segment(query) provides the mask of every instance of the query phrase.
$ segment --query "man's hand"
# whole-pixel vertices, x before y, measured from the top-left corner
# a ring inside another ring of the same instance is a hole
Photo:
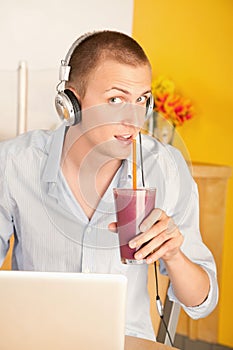
[[[138,260],[145,259],[148,264],[152,263],[160,258],[163,259],[168,275],[173,286],[174,293],[181,303],[187,306],[193,306],[200,305],[206,298],[208,294],[210,286],[209,277],[204,269],[187,258],[180,249],[181,245],[183,242],[183,237],[178,228],[175,224],[171,217],[167,216],[165,212],[160,209],[156,208],[147,216],[140,226],[141,233],[136,236],[128,243],[131,248],[139,248],[134,257]],[[108,228],[112,231],[117,232],[117,227],[116,223],[111,223]]]
[[[180,250],[180,247],[183,241],[183,237],[179,231],[172,218],[166,215],[166,213],[160,209],[157,208],[152,210],[152,211],[147,217],[141,224],[139,228],[140,228],[141,233],[136,236],[129,243],[130,248],[137,248],[141,247],[135,254],[135,259],[140,260],[145,258],[148,264],[152,263],[160,258],[166,261],[170,260],[178,254]],[[108,225],[110,230],[116,232],[116,223],[112,223]]]

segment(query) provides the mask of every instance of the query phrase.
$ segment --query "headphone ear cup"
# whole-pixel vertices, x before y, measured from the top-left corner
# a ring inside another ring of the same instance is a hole
[[[60,92],[56,95],[55,100],[55,106],[58,114],[62,121],[64,121],[65,120],[67,125],[70,126],[78,124],[81,120],[81,107],[76,97],[72,91],[68,89],[65,90]]]
[[[72,104],[74,112],[74,123],[71,125],[75,125],[81,122],[81,107],[79,102],[77,98],[74,93],[70,90],[69,89],[65,89],[64,92],[69,98]]]
[[[146,120],[150,118],[150,117],[153,113],[154,107],[154,99],[152,93],[147,101],[146,108],[146,117],[145,115]]]

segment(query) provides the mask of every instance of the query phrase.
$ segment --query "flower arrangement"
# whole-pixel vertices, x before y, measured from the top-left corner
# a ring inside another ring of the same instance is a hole
[[[154,97],[155,103],[155,111],[162,114],[164,118],[171,122],[174,127],[180,126],[187,120],[191,119],[193,116],[193,108],[192,104],[190,100],[179,95],[175,90],[175,85],[173,81],[162,76],[159,76],[152,84],[152,93]]]

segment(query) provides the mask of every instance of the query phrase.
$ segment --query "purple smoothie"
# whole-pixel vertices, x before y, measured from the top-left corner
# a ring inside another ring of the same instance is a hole
[[[131,249],[128,244],[131,239],[140,232],[139,227],[141,223],[148,215],[155,206],[155,200],[156,188],[126,189],[127,188],[115,188],[114,191],[115,202],[117,218],[117,223],[119,238],[121,258],[122,262],[128,264],[134,264],[143,263],[143,261],[137,261],[133,258],[136,251],[136,249]]]

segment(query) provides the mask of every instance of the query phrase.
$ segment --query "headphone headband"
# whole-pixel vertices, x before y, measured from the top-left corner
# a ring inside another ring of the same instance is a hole
[[[96,31],[91,33],[86,33],[79,37],[72,45],[66,55],[65,59],[61,61],[59,72],[59,82],[57,86],[57,94],[55,98],[55,106],[58,114],[62,121],[66,120],[65,121],[68,126],[78,124],[81,120],[81,107],[76,97],[72,91],[65,89],[65,82],[69,81],[69,77],[71,68],[71,66],[69,65],[71,57],[75,49],[84,41],[89,37],[96,33]]]
[[[65,59],[61,61],[61,64],[59,72],[59,78],[60,82],[69,81],[69,76],[71,67],[69,65],[70,60],[73,53],[76,48],[77,47],[84,41],[88,38],[97,33],[96,30],[95,32],[91,32],[87,33],[84,34],[75,41],[70,48],[67,54],[66,55]]]

